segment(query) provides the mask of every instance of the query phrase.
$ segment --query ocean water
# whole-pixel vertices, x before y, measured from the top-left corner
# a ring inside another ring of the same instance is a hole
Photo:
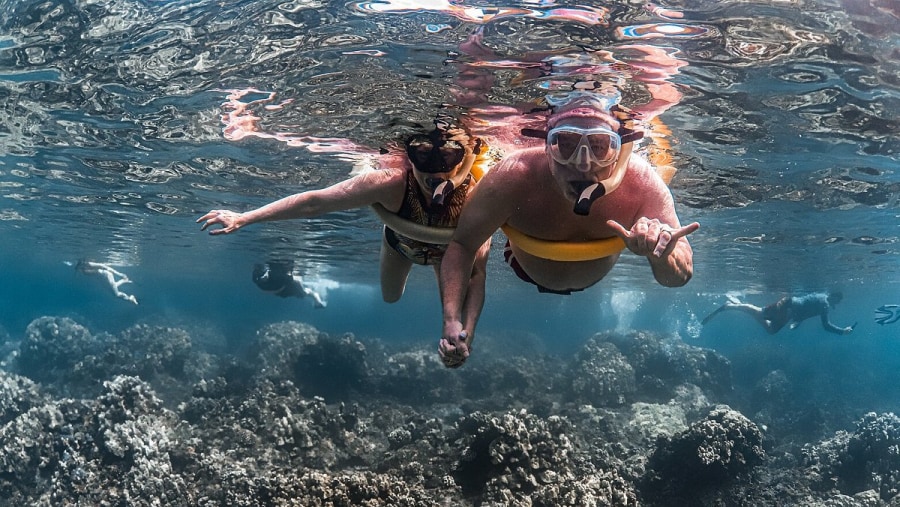
[[[681,221],[702,224],[690,238],[694,253],[694,277],[686,286],[672,290],[656,284],[645,261],[626,252],[607,279],[571,297],[542,294],[516,278],[502,260],[503,233],[495,235],[478,340],[515,344],[522,337],[539,341],[547,353],[565,356],[579,350],[596,333],[650,332],[730,359],[735,384],[752,383],[782,369],[821,407],[855,400],[828,430],[849,429],[863,413],[900,411],[900,323],[876,324],[876,307],[900,303],[900,8],[888,0],[673,1],[666,4],[530,1],[495,4],[486,2],[114,0],[0,0],[0,330],[6,352],[13,351],[35,318],[68,317],[96,333],[119,333],[138,324],[179,327],[221,351],[246,346],[268,324],[296,320],[336,337],[349,333],[362,343],[424,344],[435,350],[441,329],[440,304],[432,269],[414,268],[404,298],[394,305],[381,302],[377,267],[381,225],[373,212],[362,208],[311,219],[253,225],[229,236],[208,236],[194,221],[210,209],[248,210],[288,194],[335,184],[372,154],[431,120],[444,107],[482,119],[483,135],[508,139],[509,116],[487,114],[592,82],[619,90],[626,106],[647,104],[656,89],[676,94],[654,116],[654,144],[644,142],[645,157],[659,149],[678,171],[670,185]],[[836,325],[858,324],[851,336],[827,335],[814,319],[770,337],[746,315],[724,314],[704,327],[699,321],[733,294],[761,306],[793,293],[840,290],[845,298],[830,315]],[[278,299],[257,289],[250,278],[254,263],[291,258],[306,281],[323,294],[329,305],[316,310],[308,299]],[[123,287],[140,305],[115,298],[103,280],[73,270],[80,258],[109,263],[134,281]],[[463,68],[493,83],[477,110],[461,99]],[[460,47],[477,32],[492,54],[468,55]],[[490,361],[476,350],[469,364],[452,374],[461,375]]]

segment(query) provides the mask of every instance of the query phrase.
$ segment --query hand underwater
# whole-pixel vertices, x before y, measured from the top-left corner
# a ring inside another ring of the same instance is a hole
[[[241,213],[237,213],[229,210],[212,210],[195,221],[198,223],[204,222],[201,227],[201,231],[205,230],[212,225],[218,224],[222,226],[220,229],[210,229],[209,234],[214,235],[231,233],[241,227],[239,220]]]
[[[468,335],[466,331],[461,331],[457,337],[442,338],[439,345],[439,353],[442,361],[447,368],[457,368],[463,365],[470,354],[471,347],[465,342]]]
[[[688,235],[699,229],[700,224],[696,222],[674,229],[666,223],[661,222],[657,219],[650,219],[642,217],[628,230],[614,220],[608,220],[607,223],[625,243],[626,247],[635,254],[645,257],[653,256],[659,258],[669,255],[677,244],[678,239]]]

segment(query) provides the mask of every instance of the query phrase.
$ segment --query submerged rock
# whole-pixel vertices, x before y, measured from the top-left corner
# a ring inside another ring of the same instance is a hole
[[[704,493],[712,489],[720,488],[746,474],[765,461],[766,454],[762,446],[762,434],[755,424],[738,412],[726,406],[719,406],[711,411],[705,418],[693,424],[685,431],[672,437],[662,437],[657,444],[656,449],[650,457],[641,492],[655,504],[670,505],[677,499],[688,501],[692,498],[701,498]]]
[[[635,379],[634,370],[625,357],[614,344],[595,339],[589,341],[576,356],[572,370],[571,388],[573,397],[577,400],[597,406],[615,406],[622,405],[631,400],[637,389]]]
[[[636,495],[631,485],[619,475],[615,468],[597,469],[575,446],[569,436],[575,429],[565,418],[554,416],[544,419],[523,411],[495,416],[482,413],[474,413],[459,422],[460,442],[465,445],[453,476],[467,498],[476,499],[478,505],[502,506],[633,505],[636,501]]]
[[[803,450],[803,464],[810,469],[815,476],[819,487],[824,489],[835,483],[842,494],[851,495],[868,490],[874,490],[883,501],[887,501],[900,495],[900,418],[892,413],[877,414],[871,411],[857,422],[856,428],[854,432],[839,431],[831,438],[814,445],[806,445]]]
[[[283,322],[265,327],[257,333],[256,364],[260,376],[274,382],[292,380],[304,395],[309,397],[320,396],[330,401],[350,399],[352,393],[364,390],[370,379],[370,369],[367,363],[366,346],[348,334],[336,339],[306,324],[295,322]]]
[[[160,326],[136,325],[116,335],[105,333],[91,334],[88,329],[69,318],[42,317],[31,322],[19,347],[16,370],[26,376],[68,396],[91,396],[96,394],[102,383],[119,375],[137,376],[145,381],[163,384],[177,385],[188,379],[187,365],[192,356],[191,338],[186,331],[180,329]]]
[[[611,333],[594,337],[613,343],[620,350],[634,370],[638,390],[643,396],[660,401],[667,400],[675,395],[677,386],[684,384],[693,384],[712,394],[723,396],[732,391],[731,366],[729,360],[713,350],[690,346],[676,336],[662,336],[652,333],[640,331],[633,331],[625,334]]]
[[[27,327],[23,338],[19,346],[19,354],[17,360],[17,372],[39,382],[53,383],[64,378],[70,377],[83,359],[96,351],[96,342],[88,329],[69,318],[41,317],[31,322]]]
[[[176,421],[172,414],[161,407],[161,402],[146,383],[134,377],[118,377],[104,384],[104,393],[95,401],[62,400],[46,402],[21,413],[0,428],[0,496],[13,505],[82,503],[86,505],[121,504],[132,499],[154,499],[161,505],[188,505],[192,498],[183,476],[175,472],[169,454],[177,445],[173,430]]]

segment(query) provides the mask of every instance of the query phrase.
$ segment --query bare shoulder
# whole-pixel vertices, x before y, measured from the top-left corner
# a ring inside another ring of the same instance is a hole
[[[402,168],[386,168],[369,170],[358,174],[340,184],[345,192],[356,194],[367,194],[372,195],[383,204],[388,205],[387,201],[396,201],[405,190],[407,172]]]
[[[315,193],[316,197],[325,202],[334,203],[341,203],[339,209],[347,209],[379,203],[392,212],[396,212],[400,207],[405,190],[406,174],[403,169],[392,169],[367,170]]]
[[[622,192],[624,197],[635,204],[639,216],[645,216],[651,218],[657,218],[671,223],[677,220],[674,208],[674,201],[670,189],[651,164],[641,157],[633,157],[626,175],[626,180],[617,192]]]
[[[473,231],[472,238],[463,238],[473,245],[483,242],[482,236],[488,236],[509,218],[521,204],[523,197],[533,193],[534,187],[530,182],[534,168],[535,152],[529,148],[508,153],[481,178],[473,190],[463,210],[458,230]],[[542,154],[544,150],[538,149],[537,153]]]
[[[538,168],[539,164],[545,161],[546,155],[541,147],[529,148],[514,151],[504,156],[488,173],[483,180],[493,186],[501,185],[506,186],[527,183],[528,180]]]
[[[671,193],[667,185],[650,163],[641,157],[632,157],[629,166],[625,181],[622,186],[628,189],[629,193],[640,194],[645,196],[670,197]]]

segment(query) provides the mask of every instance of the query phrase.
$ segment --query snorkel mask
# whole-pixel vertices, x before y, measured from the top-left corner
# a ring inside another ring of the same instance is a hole
[[[579,193],[573,211],[577,215],[587,216],[595,200],[614,191],[623,181],[633,149],[633,143],[643,137],[643,133],[634,130],[633,121],[635,115],[625,107],[618,105],[618,94],[600,94],[581,91],[545,97],[555,116],[553,120],[555,126],[547,132],[523,128],[522,134],[546,139],[548,156],[557,164],[576,167],[583,172],[592,172],[597,167],[611,167],[606,178],[598,182],[592,179],[570,182]],[[619,128],[615,132],[603,125],[589,128],[559,124],[570,118],[596,118],[599,112],[609,115],[619,122]]]
[[[552,159],[561,164],[574,164],[576,167],[590,169],[590,164],[607,165],[617,160],[621,149],[621,137],[615,132],[605,127],[584,128],[566,125],[551,129],[547,134],[547,145],[549,154]]]
[[[479,149],[480,141],[476,140],[475,150],[469,150],[463,142],[451,138],[465,132],[444,120],[435,120],[436,128],[426,135],[421,134],[410,137],[406,142],[406,149],[407,155],[416,170],[424,175],[424,181],[427,191],[431,193],[433,211],[440,212],[447,205],[447,201],[451,193],[468,175],[472,164]],[[462,165],[463,169],[454,177],[448,178],[448,174],[458,170]],[[455,129],[459,129],[459,133],[451,132]]]

